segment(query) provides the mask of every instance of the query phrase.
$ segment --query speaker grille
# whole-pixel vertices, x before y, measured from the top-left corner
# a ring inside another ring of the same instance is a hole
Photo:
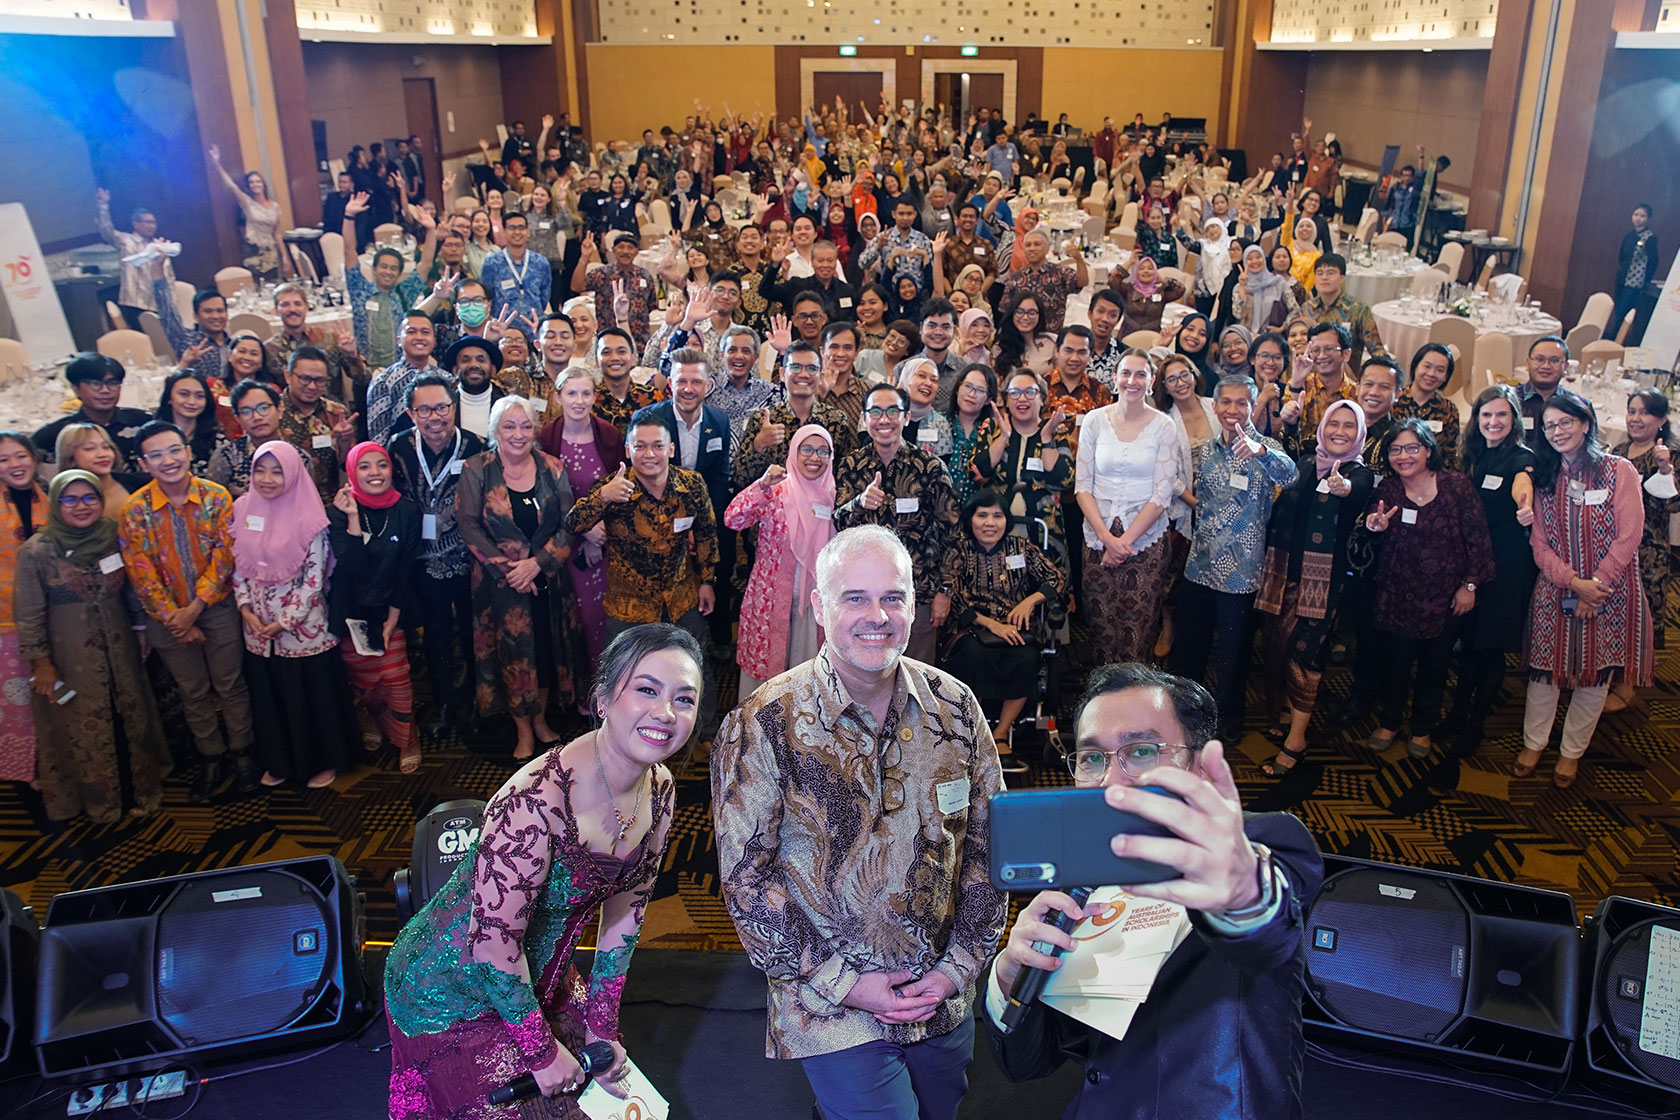
[[[1646,1051],[1640,1045],[1646,981],[1649,967],[1651,929],[1657,926],[1680,932],[1680,919],[1659,919],[1640,923],[1624,931],[1613,943],[1600,979],[1601,989],[1597,996],[1602,1002],[1614,1047],[1627,1062],[1649,1078],[1671,1088],[1680,1089],[1680,1061]],[[1622,989],[1627,980],[1636,984],[1637,996]]]
[[[1466,998],[1470,916],[1446,883],[1386,868],[1359,868],[1336,875],[1326,881],[1309,917],[1308,984],[1315,997],[1329,1014],[1346,1026],[1421,1041],[1435,1041],[1460,1017]]]
[[[328,906],[318,892],[298,877],[278,870],[242,870],[187,882],[159,919],[157,950],[158,1015],[193,1046],[279,1031],[308,1010],[320,993],[335,964],[337,950]]]

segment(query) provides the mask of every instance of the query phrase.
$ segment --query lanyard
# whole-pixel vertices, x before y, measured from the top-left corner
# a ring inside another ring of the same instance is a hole
[[[415,443],[419,470],[425,479],[429,496],[436,490],[438,480],[446,478],[450,475],[452,467],[458,456],[462,441],[462,432],[458,429],[450,456],[442,465],[438,474],[434,476],[428,468],[426,458],[426,450],[419,432],[415,431]]]
[[[531,253],[527,250],[518,269],[514,274],[519,287],[523,292],[525,275],[530,263]],[[504,249],[504,256],[508,263],[511,272],[514,268],[514,264],[511,255]]]

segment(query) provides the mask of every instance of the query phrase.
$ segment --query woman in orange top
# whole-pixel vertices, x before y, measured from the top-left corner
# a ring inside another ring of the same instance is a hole
[[[30,437],[20,431],[0,431],[0,481],[5,487],[4,499],[0,501],[0,780],[34,781],[36,754],[33,721],[30,708],[29,665],[22,659],[14,622],[14,586],[16,565],[21,544],[47,523],[47,498],[37,480],[38,453]]]

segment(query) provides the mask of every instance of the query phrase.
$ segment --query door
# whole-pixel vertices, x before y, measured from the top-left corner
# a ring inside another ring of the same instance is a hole
[[[964,112],[986,108],[995,116],[1002,112],[1004,95],[1004,82],[1002,73],[971,72],[967,76]]]
[[[441,169],[442,149],[434,81],[430,78],[403,78],[403,91],[407,131],[418,138],[425,180],[426,196],[437,201],[440,218],[445,212],[444,201],[441,197]]]
[[[880,72],[818,71],[812,75],[813,102],[818,111],[827,111],[831,109],[837,96],[841,97],[848,110],[848,119],[853,122],[861,121],[860,104],[870,115],[878,112],[883,86],[883,76]]]

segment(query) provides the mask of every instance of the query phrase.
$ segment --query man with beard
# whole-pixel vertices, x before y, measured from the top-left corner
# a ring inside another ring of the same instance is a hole
[[[297,448],[309,468],[310,474],[324,503],[332,500],[342,483],[342,465],[349,450],[355,441],[357,416],[347,412],[344,406],[325,397],[330,378],[328,354],[316,347],[301,347],[291,352],[287,362],[285,380],[287,388],[282,396],[277,436]]]
[[[291,282],[277,287],[273,297],[275,311],[281,321],[281,329],[264,343],[267,368],[273,380],[280,382],[293,353],[301,347],[319,348],[326,356],[329,380],[325,394],[340,404],[355,406],[358,386],[364,398],[367,378],[366,367],[357,350],[353,332],[344,327],[332,332],[307,326],[309,309],[307,297],[301,287]]]
[[[456,377],[459,392],[458,423],[461,428],[482,438],[488,436],[490,411],[496,401],[507,395],[507,391],[493,382],[494,373],[503,365],[499,348],[481,337],[467,336],[460,339],[445,352],[443,366]]]

